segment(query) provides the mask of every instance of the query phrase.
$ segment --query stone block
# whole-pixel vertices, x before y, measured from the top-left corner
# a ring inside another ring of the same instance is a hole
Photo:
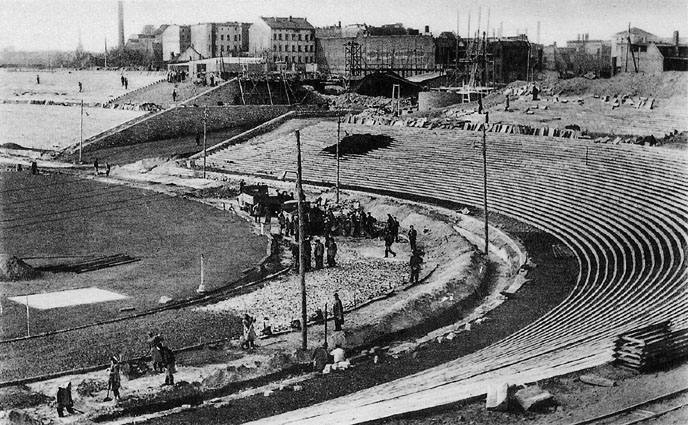
[[[538,386],[530,386],[532,387],[527,387],[520,390],[515,393],[515,398],[525,411],[532,411],[546,408],[554,404],[554,398],[552,394],[542,389]]]
[[[486,402],[486,409],[493,411],[508,411],[508,384],[505,382],[493,385],[488,388]]]
[[[596,375],[580,375],[580,381],[590,385],[598,386],[611,387],[616,386],[616,382]]]

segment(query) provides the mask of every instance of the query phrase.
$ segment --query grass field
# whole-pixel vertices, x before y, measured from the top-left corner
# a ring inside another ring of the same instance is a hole
[[[154,72],[138,72],[128,71],[123,74],[129,81],[127,91],[121,84],[121,71],[81,71],[71,70],[18,72],[0,71],[0,99],[8,99],[68,101],[83,101],[87,103],[105,103],[116,97],[164,78],[164,73]],[[78,82],[82,82],[83,91],[79,92]],[[37,75],[40,79],[40,85],[36,80]]]
[[[24,147],[45,150],[51,150],[60,149],[79,142],[80,138],[81,118],[80,108],[76,107],[18,104],[0,104],[0,119],[2,131],[0,135],[0,144],[13,143]],[[136,117],[145,114],[146,112],[97,108],[84,108],[83,125],[83,136],[84,140]]]
[[[27,172],[1,172],[0,177],[0,252],[18,256],[34,266],[71,262],[88,257],[112,255],[121,253],[140,258],[138,262],[80,274],[45,272],[36,280],[0,283],[0,301],[3,307],[3,317],[0,323],[0,340],[26,335],[25,307],[6,298],[31,293],[46,293],[75,288],[96,287],[127,296],[124,300],[45,310],[30,310],[31,333],[45,332],[132,314],[119,312],[122,308],[133,307],[137,313],[156,307],[161,296],[168,296],[176,300],[193,296],[200,280],[200,255],[204,253],[206,286],[210,290],[240,278],[243,270],[255,264],[265,252],[265,239],[251,233],[249,225],[236,216],[193,201],[154,192],[58,174],[32,176]]]

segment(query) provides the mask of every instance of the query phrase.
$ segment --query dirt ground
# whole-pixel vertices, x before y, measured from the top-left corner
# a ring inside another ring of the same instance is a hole
[[[3,131],[0,137],[0,146],[11,143],[27,148],[43,150],[59,150],[80,141],[81,133],[81,112],[80,107],[46,105],[0,104],[0,119]],[[83,140],[137,117],[147,112],[85,107],[83,119]],[[34,124],[40,121],[40,125]]]

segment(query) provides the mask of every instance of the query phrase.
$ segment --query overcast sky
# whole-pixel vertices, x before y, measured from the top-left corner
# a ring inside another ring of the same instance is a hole
[[[377,25],[400,22],[406,26],[422,30],[426,24],[436,36],[442,31],[456,31],[458,14],[459,32],[465,36],[469,17],[471,30],[477,30],[479,18],[481,31],[489,24],[490,34],[503,22],[503,36],[526,31],[531,41],[537,41],[537,21],[541,22],[540,41],[548,45],[555,41],[560,44],[580,33],[589,33],[590,39],[609,39],[612,34],[626,29],[629,23],[659,36],[670,37],[674,29],[688,37],[688,0],[447,0],[174,0],[124,0],[124,17],[125,37],[138,32],[147,24],[157,25],[168,23],[187,24],[228,21],[254,22],[261,16],[293,16],[306,17],[313,26],[359,23]],[[102,51],[106,38],[109,47],[117,44],[117,0],[0,0],[0,49],[12,46],[15,50],[72,50],[76,48],[80,30],[84,47],[88,51]]]

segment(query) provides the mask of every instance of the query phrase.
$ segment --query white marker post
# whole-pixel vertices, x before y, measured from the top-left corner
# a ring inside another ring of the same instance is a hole
[[[206,291],[204,283],[204,258],[203,254],[201,254],[200,273],[200,279],[201,279],[199,287],[197,289],[197,293],[202,294],[204,294]]]

